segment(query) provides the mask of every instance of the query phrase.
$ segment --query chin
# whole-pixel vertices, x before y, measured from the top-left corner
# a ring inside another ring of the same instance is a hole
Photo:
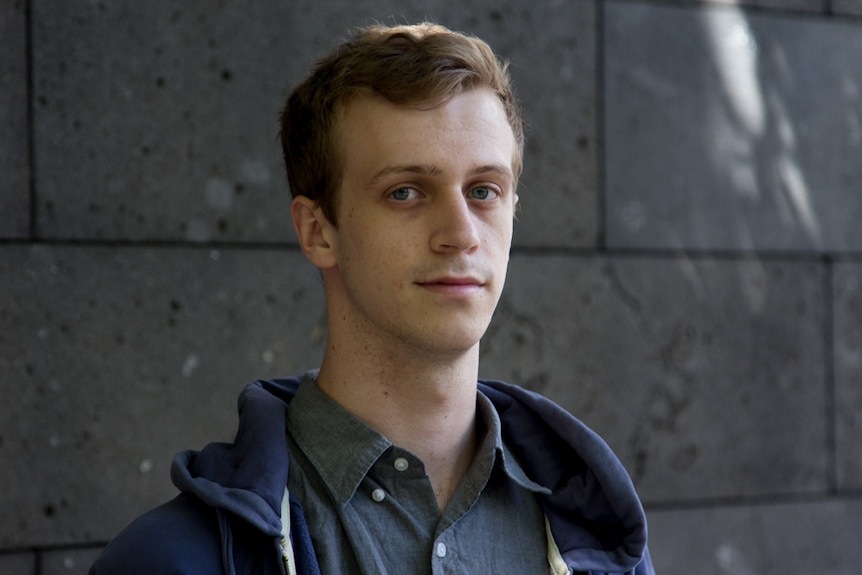
[[[434,354],[435,351],[440,355],[459,357],[477,350],[482,336],[485,330],[464,330],[453,333],[450,329],[443,332],[439,332],[428,338],[424,342],[423,347],[427,349],[429,354]]]

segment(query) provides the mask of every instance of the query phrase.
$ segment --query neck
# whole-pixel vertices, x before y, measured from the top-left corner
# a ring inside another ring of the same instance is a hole
[[[355,337],[339,338],[331,332],[327,351],[318,376],[318,385],[328,396],[400,447],[409,450],[423,461],[441,510],[445,508],[452,493],[471,464],[477,450],[476,423],[476,385],[478,373],[478,344],[460,355],[435,358],[418,350],[406,349],[391,345],[372,345]]]

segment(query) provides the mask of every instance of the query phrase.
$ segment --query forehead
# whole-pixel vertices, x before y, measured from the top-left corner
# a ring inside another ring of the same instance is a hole
[[[342,108],[337,125],[337,132],[344,176],[348,171],[379,169],[381,165],[411,163],[432,163],[446,169],[456,170],[469,164],[504,165],[512,169],[516,159],[517,145],[502,104],[492,91],[485,89],[475,89],[457,95],[442,104],[408,106],[396,105],[376,95],[361,95],[353,99]]]

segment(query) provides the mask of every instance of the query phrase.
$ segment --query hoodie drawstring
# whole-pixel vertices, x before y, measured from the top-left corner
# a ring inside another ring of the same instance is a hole
[[[281,533],[280,545],[282,557],[287,575],[296,575],[295,560],[292,545],[290,539],[290,512],[289,493],[287,487],[285,487],[284,495],[282,500],[281,511],[282,532]]]

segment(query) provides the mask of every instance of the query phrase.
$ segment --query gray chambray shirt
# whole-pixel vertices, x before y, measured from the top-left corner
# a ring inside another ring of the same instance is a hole
[[[398,447],[330,399],[318,387],[311,376],[306,375],[287,411],[288,450],[290,455],[289,490],[303,506],[323,575],[442,574],[548,574],[546,522],[534,495],[550,491],[530,481],[502,442],[499,418],[490,400],[479,392],[477,398],[479,420],[485,429],[476,458],[441,515],[421,459]]]

